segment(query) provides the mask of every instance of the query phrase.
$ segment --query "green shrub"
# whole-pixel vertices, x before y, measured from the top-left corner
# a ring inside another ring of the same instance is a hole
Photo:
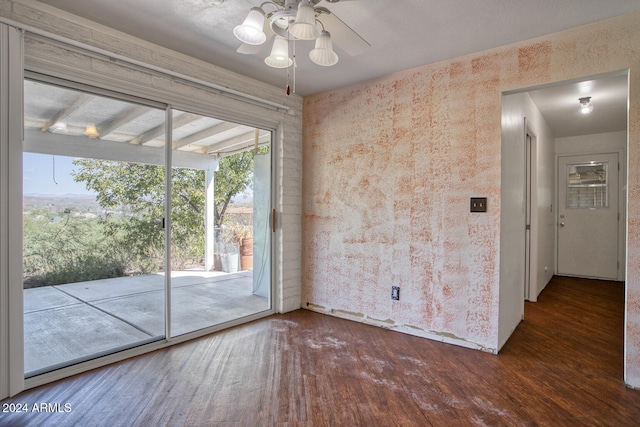
[[[105,222],[97,218],[89,218],[71,213],[59,217],[44,211],[30,211],[24,218],[24,251],[23,264],[25,288],[125,276],[129,270],[136,269],[129,261],[130,257],[119,242],[117,235],[109,236],[105,234]]]

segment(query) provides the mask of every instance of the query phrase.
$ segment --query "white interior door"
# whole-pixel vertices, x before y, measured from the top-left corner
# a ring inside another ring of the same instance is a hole
[[[593,155],[569,156],[559,157],[558,168],[558,267],[558,274],[562,275],[587,277],[616,280],[618,267],[618,228],[619,224],[618,189],[619,166],[617,153]]]

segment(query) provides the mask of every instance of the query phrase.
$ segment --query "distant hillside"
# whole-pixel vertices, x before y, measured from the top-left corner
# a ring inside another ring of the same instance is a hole
[[[96,212],[101,208],[93,195],[69,194],[56,195],[34,194],[24,194],[24,210],[27,211],[33,209],[46,209],[52,212],[62,212],[66,209],[70,209],[77,212]]]

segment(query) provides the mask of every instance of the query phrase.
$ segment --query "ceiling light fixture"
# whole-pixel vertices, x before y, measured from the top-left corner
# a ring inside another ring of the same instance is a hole
[[[292,65],[293,61],[289,56],[288,48],[288,44],[287,40],[280,36],[276,35],[274,41],[271,51],[270,55],[265,59],[265,63],[269,66],[275,68],[286,68]]]
[[[88,124],[85,130],[84,135],[92,139],[94,139],[98,137],[99,136],[99,132],[97,130],[95,125],[93,124]]]
[[[590,100],[591,100],[591,97],[582,97],[584,98],[579,98],[580,107],[580,112],[583,114],[588,114],[592,112],[593,110],[593,105]]]
[[[309,56],[312,61],[313,62],[318,65],[325,66],[331,66],[337,63],[339,58],[332,48],[332,44],[329,32],[323,30],[321,35],[316,41],[315,48],[309,52]]]
[[[294,78],[294,93],[295,91],[295,71],[296,67],[295,54],[295,42],[301,40],[316,40],[315,48],[308,54],[313,63],[326,67],[334,65],[338,62],[338,56],[333,49],[330,32],[325,31],[324,24],[317,18],[324,14],[332,14],[325,7],[314,7],[321,0],[274,0],[264,2],[258,7],[252,8],[242,24],[234,28],[234,34],[238,40],[248,45],[261,45],[268,39],[264,29],[265,24],[269,24],[268,30],[276,35],[270,55],[264,60],[267,65],[274,68],[288,68],[293,66]],[[242,45],[238,52],[245,53],[256,53],[251,49],[245,49]],[[289,54],[289,40],[294,43],[292,58]],[[269,5],[275,9],[267,12],[264,8]]]
[[[266,41],[266,35],[263,30],[265,15],[264,11],[259,7],[252,8],[242,24],[235,27],[233,31],[236,38],[244,43],[251,45],[260,45]]]
[[[302,0],[298,5],[295,21],[289,25],[288,30],[291,35],[300,40],[314,40],[320,36],[320,32],[316,24],[316,20],[314,8],[308,0]]]
[[[49,129],[50,132],[55,133],[64,133],[68,132],[68,128],[65,122],[55,122]]]

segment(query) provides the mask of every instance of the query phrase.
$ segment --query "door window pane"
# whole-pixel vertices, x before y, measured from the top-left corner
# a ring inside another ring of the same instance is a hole
[[[24,192],[23,221],[24,350],[25,376],[29,377],[152,341],[165,337],[164,230],[162,224],[164,208],[164,148],[149,145],[139,136],[165,126],[165,110],[26,79],[25,83],[23,177]]]
[[[567,195],[566,208],[608,208],[608,162],[591,162],[589,163],[567,165]]]
[[[270,152],[271,132],[202,115],[173,110],[173,124],[171,238],[171,336],[177,336],[270,310],[270,233],[263,233],[269,222],[263,213],[269,211],[271,196],[270,186],[271,160]]]

